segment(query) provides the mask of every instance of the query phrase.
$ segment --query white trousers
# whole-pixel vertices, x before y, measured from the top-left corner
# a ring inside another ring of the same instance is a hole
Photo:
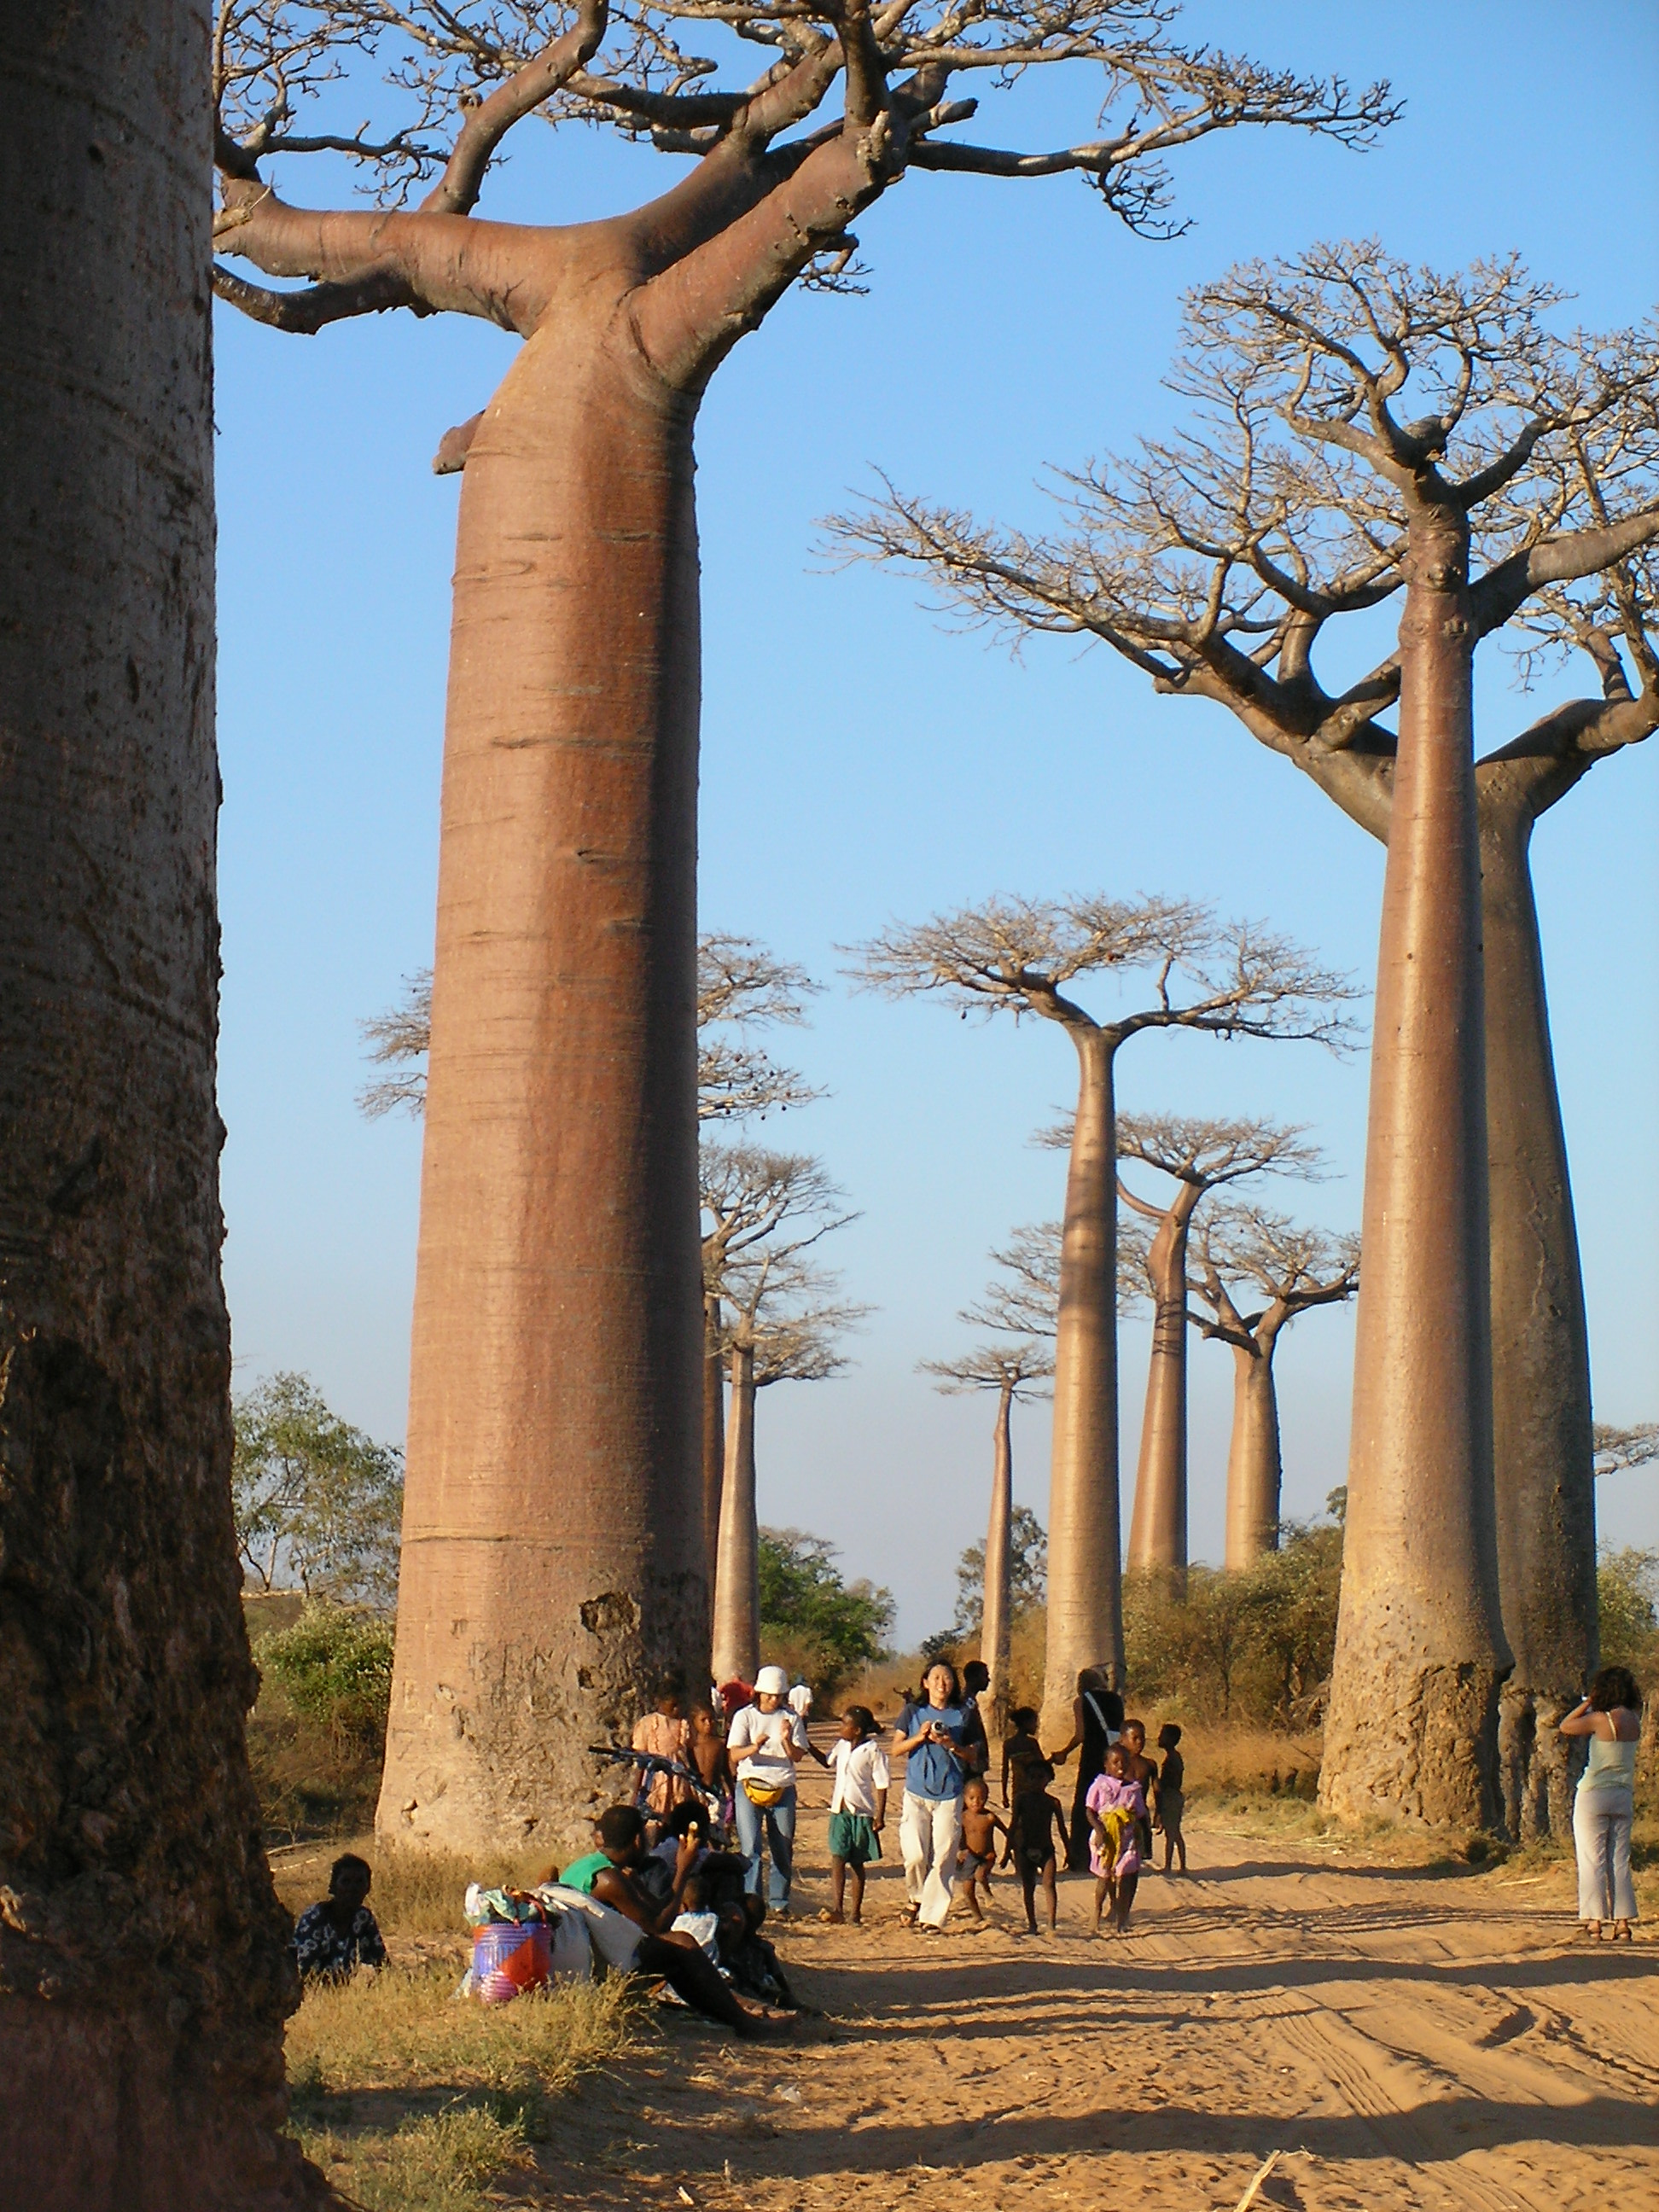
[[[942,1927],[950,1913],[961,1831],[961,1799],[934,1800],[906,1793],[902,1815],[900,1834],[907,1896],[912,1906],[920,1906],[920,1919],[933,1927]]]
[[[1631,1846],[1633,1809],[1632,1796],[1626,1791],[1580,1788],[1576,1795],[1573,1820],[1578,1881],[1578,1917],[1583,1921],[1634,1921],[1638,1915],[1631,1873]]]

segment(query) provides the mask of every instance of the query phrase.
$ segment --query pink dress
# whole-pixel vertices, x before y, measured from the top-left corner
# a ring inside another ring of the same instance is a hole
[[[1140,1784],[1103,1773],[1091,1784],[1084,1802],[1091,1814],[1104,1819],[1109,1835],[1115,1825],[1110,1817],[1114,1814],[1126,1815],[1118,1835],[1118,1856],[1109,1868],[1102,1862],[1100,1840],[1091,1829],[1090,1844],[1091,1869],[1097,1877],[1111,1873],[1120,1878],[1139,1872],[1143,1862],[1140,1851],[1141,1821],[1145,1819],[1145,1799]]]

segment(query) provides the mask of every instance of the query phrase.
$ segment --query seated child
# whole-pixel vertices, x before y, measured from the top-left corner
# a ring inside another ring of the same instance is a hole
[[[1061,1806],[1045,1788],[1054,1771],[1046,1761],[1016,1771],[1016,1792],[1006,1833],[1005,1865],[1012,1864],[1020,1880],[1029,1934],[1038,1933],[1034,1899],[1036,1885],[1040,1878],[1047,1901],[1049,1934],[1055,1933],[1057,1917],[1057,1855],[1053,1838],[1057,1832],[1062,1850],[1066,1840],[1066,1818]],[[1034,1786],[1022,1786],[1019,1778],[1023,1772]],[[1034,1780],[1042,1772],[1044,1780]]]
[[[1091,1826],[1090,1863],[1096,1877],[1093,1932],[1099,1934],[1103,1905],[1109,1897],[1113,1905],[1113,1934],[1121,1936],[1126,1931],[1142,1864],[1141,1834],[1146,1809],[1141,1785],[1128,1776],[1129,1754],[1121,1741],[1107,1750],[1104,1771],[1091,1785],[1085,1800]]]
[[[963,1796],[962,1833],[955,1879],[958,1889],[963,1887],[975,1923],[984,1923],[977,1890],[982,1882],[988,1902],[990,1893],[990,1870],[995,1857],[997,1835],[1008,1836],[1005,1824],[988,1809],[988,1786],[983,1776],[974,1775],[967,1780]]]
[[[1188,1871],[1182,1824],[1184,1808],[1184,1761],[1177,1747],[1182,1733],[1179,1724],[1166,1723],[1160,1730],[1158,1744],[1165,1755],[1158,1778],[1156,1796],[1157,1824],[1164,1835],[1164,1873],[1170,1873],[1174,1857],[1178,1854],[1182,1875]]]
[[[828,1841],[831,1863],[832,1906],[823,1917],[836,1925],[845,1922],[845,1883],[849,1869],[853,1880],[852,1924],[860,1925],[866,1863],[881,1858],[879,1835],[884,1826],[890,1771],[872,1713],[865,1705],[851,1705],[843,1715],[842,1733],[833,1747],[830,1762],[834,1771]]]
[[[720,1915],[711,1907],[701,1881],[695,1873],[685,1881],[680,1894],[680,1910],[671,1923],[670,1933],[690,1935],[718,1970],[721,1965],[719,1946]]]
[[[1038,1713],[1028,1706],[1013,1710],[1010,1716],[1013,1731],[1004,1740],[1001,1776],[1001,1790],[1004,1807],[1009,1808],[1011,1778],[1015,1797],[1027,1789],[1046,1790],[1054,1777],[1054,1766],[1045,1755],[1037,1739]]]
[[[355,1854],[343,1855],[332,1863],[328,1899],[305,1910],[296,1924],[293,1943],[301,1983],[315,1980],[345,1982],[359,1966],[377,1969],[386,1963],[386,1952],[374,1917],[365,1904],[373,1880],[368,1863]]]

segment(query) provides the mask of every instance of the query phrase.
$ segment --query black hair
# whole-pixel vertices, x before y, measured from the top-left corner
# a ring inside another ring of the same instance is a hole
[[[1620,1707],[1639,1711],[1642,1705],[1641,1691],[1633,1675],[1624,1667],[1611,1665],[1601,1669],[1592,1681],[1588,1701],[1593,1710],[1607,1713]]]
[[[1036,1710],[1029,1706],[1024,1706],[1012,1710],[1010,1717],[1017,1731],[1032,1735],[1036,1733],[1039,1723],[1039,1715]]]
[[[606,1808],[600,1815],[597,1824],[601,1846],[606,1851],[629,1850],[643,1839],[645,1826],[643,1816],[637,1807],[630,1804],[615,1804]]]
[[[672,1810],[665,1823],[665,1833],[678,1838],[684,1835],[694,1826],[701,1828],[706,1836],[711,1829],[711,1818],[708,1808],[700,1801],[691,1800],[681,1803]]]
[[[343,1871],[352,1871],[359,1873],[368,1881],[372,1882],[372,1869],[368,1863],[360,1856],[353,1853],[347,1853],[340,1856],[333,1862],[331,1869],[331,1888],[335,1879]]]
[[[976,1694],[989,1685],[991,1672],[983,1661],[975,1659],[967,1662],[962,1671],[963,1687],[970,1694]]]
[[[862,1735],[867,1737],[877,1733],[877,1724],[873,1714],[868,1707],[862,1705],[851,1705],[845,1709],[842,1717],[852,1719],[858,1723]]]
[[[653,1685],[653,1703],[658,1705],[669,1697],[683,1698],[684,1688],[684,1678],[679,1673],[669,1671],[659,1675]]]
[[[942,1658],[936,1658],[929,1662],[923,1674],[921,1687],[923,1695],[927,1694],[927,1678],[935,1670],[943,1669],[950,1678],[950,1686],[946,1698],[946,1707],[958,1707],[962,1701],[962,1689],[960,1678],[954,1665]]]
[[[1158,1740],[1160,1747],[1172,1749],[1180,1742],[1182,1732],[1179,1724],[1166,1722],[1160,1729]]]

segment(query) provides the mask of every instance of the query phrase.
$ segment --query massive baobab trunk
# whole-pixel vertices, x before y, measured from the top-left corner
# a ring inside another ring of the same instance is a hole
[[[1413,524],[1401,634],[1400,732],[1382,909],[1369,1118],[1347,1520],[1340,1609],[1321,1784],[1322,1800],[1346,1818],[1384,1809],[1432,1821],[1491,1824],[1500,1816],[1495,1743],[1499,1685],[1511,1663],[1500,1625],[1492,1486],[1487,1184],[1479,863],[1472,739],[1473,622],[1467,582],[1468,529],[1443,511]]]
[[[1192,1212],[1205,1193],[1202,1186],[1184,1184],[1164,1216],[1146,1256],[1154,1308],[1152,1349],[1127,1563],[1132,1571],[1159,1573],[1184,1588],[1188,1554],[1188,1243]]]
[[[705,1293],[702,1368],[702,1468],[703,1551],[706,1582],[712,1596],[714,1585],[725,1463],[725,1364],[720,1345],[720,1301]]]
[[[999,1395],[994,1426],[993,1480],[984,1559],[981,1646],[981,1657],[991,1674],[984,1704],[989,1734],[998,1741],[1006,1734],[1010,1698],[1012,1519],[1012,1407],[1015,1385],[1006,1381]]]
[[[1235,1364],[1233,1413],[1227,1471],[1224,1566],[1230,1572],[1248,1569],[1261,1555],[1279,1547],[1282,1465],[1273,1363],[1276,1334],[1252,1349],[1235,1341],[1231,1346]]]
[[[1583,1753],[1555,1728],[1594,1670],[1597,1654],[1595,1524],[1588,1337],[1566,1153],[1553,1062],[1541,956],[1528,855],[1534,817],[1532,763],[1496,763],[1481,777],[1480,820],[1485,942],[1486,1094],[1492,1203],[1493,1440],[1499,1576],[1504,1626],[1516,1663],[1501,1698],[1500,1763],[1506,1826],[1522,1838],[1571,1834],[1572,1790]]]
[[[1117,1413],[1115,1140],[1114,1092],[1115,1040],[1097,1029],[1073,1027],[1071,1032],[1079,1059],[1079,1089],[1069,1160],[1061,1243],[1056,1338],[1048,1593],[1048,1627],[1042,1727],[1057,1737],[1068,1732],[1078,1674],[1090,1666],[1104,1668],[1114,1688],[1123,1680]]]
[[[230,1509],[229,1332],[219,1271],[213,563],[205,8],[175,0],[94,0],[73,27],[65,10],[0,49],[0,183],[9,214],[1,241],[0,523],[9,571],[0,650],[0,2202],[27,2212],[220,2212],[302,2204],[322,2188],[283,2137],[282,2021],[296,1997],[245,1753],[243,1717],[254,1695]]]
[[[731,1405],[726,1439],[726,1458],[721,1498],[714,1604],[713,1672],[716,1683],[736,1678],[751,1684],[760,1663],[760,1611],[757,1564],[758,1542],[754,1432],[756,1389],[754,1350],[739,1343],[731,1352]]]
[[[699,1471],[701,1306],[696,1170],[695,860],[699,687],[690,400],[669,390],[621,344],[610,310],[593,319],[573,307],[528,337],[467,450],[459,526],[398,1644],[379,1828],[388,1838],[471,1852],[527,1841],[551,1818],[572,1835],[598,1790],[584,1746],[629,1729],[646,1674],[672,1668],[699,1677],[708,1648]],[[593,623],[595,606],[635,611],[631,627]]]

